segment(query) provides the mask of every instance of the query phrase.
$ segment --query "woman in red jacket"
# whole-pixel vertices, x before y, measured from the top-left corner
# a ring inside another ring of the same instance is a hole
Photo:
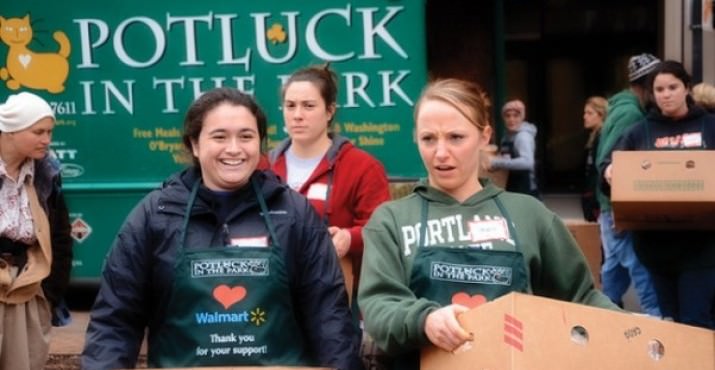
[[[326,66],[310,66],[297,71],[289,77],[282,89],[282,107],[286,131],[290,136],[269,153],[269,160],[273,171],[277,174],[292,188],[307,197],[328,226],[337,253],[340,258],[349,255],[352,259],[354,273],[359,274],[363,249],[362,228],[376,207],[390,198],[387,176],[381,163],[363,150],[357,148],[347,139],[331,132],[330,128],[336,113],[337,84],[334,73]],[[354,282],[359,281],[356,274]]]

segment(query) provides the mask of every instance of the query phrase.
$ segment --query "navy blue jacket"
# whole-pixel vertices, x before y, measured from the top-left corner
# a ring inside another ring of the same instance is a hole
[[[623,150],[715,150],[715,116],[695,105],[688,96],[689,111],[687,115],[677,120],[663,116],[657,108],[650,111],[646,119],[629,128],[616,143],[612,151]],[[715,267],[715,232],[699,230],[652,230],[652,231],[634,231],[634,248],[639,259],[650,271],[662,273],[675,273]],[[609,153],[599,167],[602,188],[606,194],[610,194],[610,187],[602,175],[612,159],[612,153]],[[697,139],[688,141],[684,139],[684,134]]]
[[[191,187],[201,173],[195,168],[190,168],[168,179],[161,188],[150,193],[131,212],[121,229],[107,258],[97,299],[92,310],[82,357],[82,369],[133,368],[135,364],[145,332],[148,327],[148,351],[160,333],[174,279],[174,266],[184,214]],[[270,210],[280,210],[270,215],[286,262],[296,314],[316,364],[343,369],[353,369],[358,367],[359,336],[353,326],[342,276],[332,242],[326,228],[306,199],[279,182],[273,173],[256,171],[252,176],[259,184]],[[242,230],[251,230],[248,235],[255,235],[255,229],[267,231],[257,200],[250,185],[233,195],[234,208],[226,210],[211,191],[201,187],[191,213],[186,246],[224,245],[227,235],[225,224],[232,235],[240,235]]]

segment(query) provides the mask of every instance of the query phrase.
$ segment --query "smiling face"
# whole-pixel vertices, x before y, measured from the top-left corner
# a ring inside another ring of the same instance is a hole
[[[686,99],[688,91],[683,81],[670,73],[657,74],[655,78],[654,77],[652,90],[655,101],[661,112],[665,117],[677,118],[685,116],[688,111]]]
[[[46,117],[41,119],[28,128],[12,133],[3,133],[3,135],[9,135],[12,139],[12,146],[15,150],[17,157],[22,158],[42,159],[46,156],[51,142],[54,125],[54,119],[51,117]]]
[[[335,105],[327,106],[318,88],[312,82],[306,81],[296,81],[290,83],[285,89],[283,100],[283,116],[287,131],[293,141],[299,143],[304,143],[308,144],[313,143],[327,136],[329,122],[335,112]]]
[[[219,191],[234,191],[245,185],[257,166],[260,155],[260,141],[257,120],[250,110],[243,106],[230,104],[225,102],[218,105],[205,114],[200,133],[197,140],[192,141],[192,152],[199,162],[202,176],[205,186],[212,190]]]
[[[488,125],[481,131],[455,107],[445,102],[438,100],[426,100],[420,103],[418,114],[416,116],[416,138],[420,155],[427,171],[430,185],[450,195],[461,202],[465,200],[481,189],[478,179],[478,173],[480,162],[480,150],[488,144],[491,133],[491,129]],[[460,107],[463,112],[471,112],[465,107]]]

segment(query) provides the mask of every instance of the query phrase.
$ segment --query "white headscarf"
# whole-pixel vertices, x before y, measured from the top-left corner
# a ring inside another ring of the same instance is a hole
[[[0,132],[6,132],[10,133],[20,131],[31,126],[43,118],[48,117],[55,119],[54,113],[48,103],[40,97],[34,94],[27,92],[22,92],[18,94],[10,95],[5,103],[0,105]]]

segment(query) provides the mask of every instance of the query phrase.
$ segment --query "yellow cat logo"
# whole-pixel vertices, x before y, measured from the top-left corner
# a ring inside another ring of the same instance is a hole
[[[69,64],[68,60],[71,50],[71,46],[67,35],[61,31],[54,32],[53,37],[59,45],[59,51],[55,53],[37,53],[30,50],[26,47],[33,40],[33,32],[29,16],[27,15],[23,18],[0,18],[0,39],[9,46],[5,67],[0,67],[0,76],[10,90],[17,90],[23,87],[46,91],[56,94],[60,93],[66,89],[64,85],[69,73]]]

